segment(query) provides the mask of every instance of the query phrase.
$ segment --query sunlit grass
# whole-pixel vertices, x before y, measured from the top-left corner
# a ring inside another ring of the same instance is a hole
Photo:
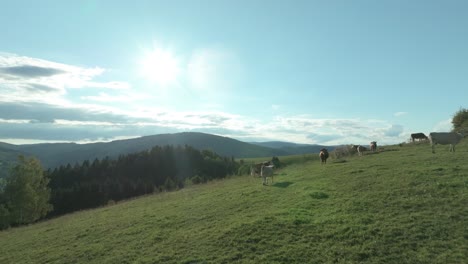
[[[346,157],[338,161],[330,159],[328,164],[320,165],[317,154],[280,157],[280,161],[290,165],[277,171],[272,186],[262,186],[261,179],[248,176],[236,176],[202,185],[194,185],[180,191],[147,196],[98,209],[79,212],[29,226],[0,232],[0,263],[280,263],[321,263],[326,262],[351,263],[464,263],[468,257],[468,154],[468,146],[464,141],[454,153],[448,153],[446,146],[437,147],[437,154],[432,154],[428,145],[410,145],[386,147],[385,151],[371,155]]]

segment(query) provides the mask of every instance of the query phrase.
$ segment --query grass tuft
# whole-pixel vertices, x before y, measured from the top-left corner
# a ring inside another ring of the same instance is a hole
[[[312,198],[317,199],[325,199],[329,198],[329,195],[327,193],[321,192],[313,192],[309,194]]]

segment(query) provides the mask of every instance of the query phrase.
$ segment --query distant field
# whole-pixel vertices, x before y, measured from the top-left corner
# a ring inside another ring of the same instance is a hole
[[[311,161],[317,161],[318,157],[318,153],[312,153],[308,154],[291,155],[287,156],[278,156],[279,159],[282,165],[286,165],[285,166],[298,163],[305,163]],[[268,161],[272,159],[272,157],[260,157],[258,158],[252,158],[236,159],[237,161],[242,160],[246,163],[248,164],[253,163],[259,163],[264,161]]]
[[[25,227],[15,228],[0,232],[0,263],[272,263],[467,263],[468,257],[468,145],[466,141],[457,146],[457,153],[448,153],[448,146],[438,146],[434,155],[427,144],[395,146],[385,146],[382,152],[361,157],[347,157],[338,161],[330,159],[328,164],[320,166],[317,155],[300,155],[292,157],[280,157],[280,160],[291,165],[276,171],[273,186],[262,186],[260,179],[249,176],[239,176],[190,187],[180,191],[147,196],[98,209],[79,212]]]

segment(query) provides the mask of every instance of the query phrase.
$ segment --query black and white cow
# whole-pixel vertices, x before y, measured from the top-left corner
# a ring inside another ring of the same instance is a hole
[[[362,156],[364,151],[365,151],[368,149],[363,146],[359,145],[351,145],[351,148],[355,149],[358,153],[359,156]]]
[[[411,134],[411,141],[414,142],[417,140],[419,141],[423,140],[427,140],[429,138],[423,133],[415,133]]]

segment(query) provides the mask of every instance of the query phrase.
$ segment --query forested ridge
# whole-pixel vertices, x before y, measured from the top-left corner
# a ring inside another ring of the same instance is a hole
[[[151,150],[120,156],[116,159],[105,158],[101,160],[97,159],[91,162],[86,160],[81,164],[62,166],[46,173],[50,179],[51,197],[51,202],[54,208],[50,215],[58,215],[78,210],[100,206],[108,203],[155,192],[168,191],[183,188],[187,179],[195,183],[200,183],[219,178],[236,173],[239,166],[232,158],[223,157],[209,150],[200,151],[189,146],[163,146],[155,146]]]
[[[52,170],[43,171],[39,161],[34,158],[20,157],[20,163],[12,170],[13,174],[2,184],[7,187],[0,188],[0,215],[2,219],[0,228],[28,223],[44,217],[50,217],[90,208],[111,204],[124,199],[157,192],[177,190],[183,188],[187,182],[198,184],[236,174],[241,166],[231,157],[223,157],[209,150],[198,150],[188,145],[175,147],[169,145],[165,146],[156,146],[148,150],[126,155],[121,155],[116,159],[107,158],[102,159],[86,160],[80,164],[61,166]],[[36,214],[30,221],[23,221],[24,217],[16,216],[28,211],[28,200],[33,200],[40,195],[47,197],[51,196],[41,204],[45,209]],[[29,188],[33,182],[33,176],[46,184],[30,195]],[[32,163],[36,172],[29,176],[26,172],[31,171]]]
[[[4,176],[9,172],[7,168],[15,165],[18,154],[33,156],[40,160],[45,169],[49,168],[53,169],[62,165],[81,163],[87,160],[92,162],[96,158],[101,160],[107,157],[113,159],[117,159],[120,155],[124,155],[144,151],[153,146],[167,146],[165,145],[181,146],[188,145],[200,150],[208,149],[222,156],[241,158],[258,157],[277,156],[295,154],[300,154],[295,152],[288,152],[278,149],[251,144],[230,138],[210,134],[194,132],[182,132],[184,133],[166,134],[161,134],[108,142],[90,143],[86,144],[66,143],[48,143],[17,145],[2,143],[0,141],[0,161],[4,162]],[[0,163],[0,170],[3,168]]]

